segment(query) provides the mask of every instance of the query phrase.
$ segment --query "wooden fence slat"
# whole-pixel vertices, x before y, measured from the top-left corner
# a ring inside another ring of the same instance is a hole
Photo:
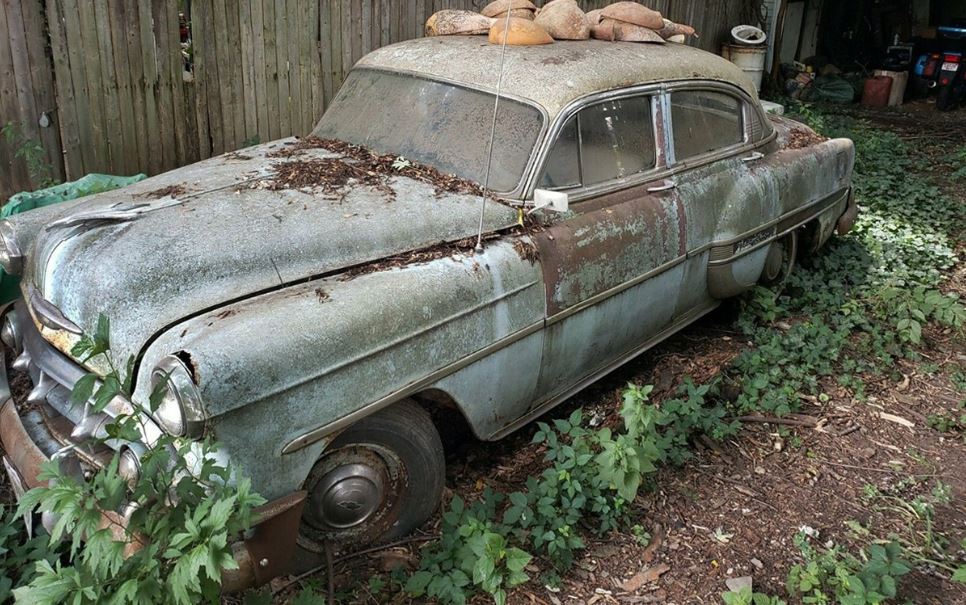
[[[208,64],[212,55],[210,48],[214,41],[204,35],[207,30],[205,23],[210,17],[210,4],[206,2],[201,2],[193,5],[190,17],[191,38],[194,58],[192,76],[190,85],[186,86],[186,97],[194,103],[188,104],[189,110],[193,111],[198,153],[200,159],[210,157],[212,153],[213,139],[215,135],[210,124],[209,99],[208,89],[211,69]]]
[[[289,49],[287,36],[289,11],[286,0],[279,0],[276,7],[275,18],[276,63],[278,72],[278,102],[279,130],[282,137],[288,136],[292,133],[291,116],[290,81],[288,62]]]
[[[212,153],[219,154],[235,148],[238,140],[235,131],[235,124],[232,114],[236,109],[237,102],[234,98],[236,90],[232,84],[232,62],[237,59],[231,56],[226,4],[226,0],[212,0],[213,14],[211,38],[216,46],[217,55],[216,59],[218,78],[216,88],[208,88],[215,91],[219,99],[222,132],[221,143]]]
[[[80,18],[77,5],[78,0],[64,0],[62,5],[65,30],[67,34],[68,53],[71,57],[69,63],[76,107],[77,125],[80,138],[81,156],[83,161],[80,175],[96,170],[100,159],[100,143],[95,141],[92,122],[91,98],[86,71],[84,45],[81,32]]]
[[[8,33],[9,28],[8,17],[10,10],[7,3],[1,3],[0,8],[0,64],[0,129],[10,123],[16,125],[20,123],[18,94],[15,82],[15,71],[11,38]],[[0,167],[8,177],[0,182],[0,195],[8,196],[30,185],[25,165],[15,158],[16,150],[8,144],[5,139],[0,139]]]
[[[284,39],[287,43],[288,54],[286,65],[288,74],[289,94],[290,128],[286,134],[300,134],[302,112],[301,101],[301,85],[299,65],[299,52],[298,25],[300,18],[298,0],[286,0],[287,13]]]
[[[249,142],[249,135],[246,131],[246,115],[243,67],[244,58],[242,52],[241,38],[240,34],[241,28],[237,5],[241,0],[226,0],[226,16],[228,27],[227,35],[230,42],[229,50],[230,54],[231,78],[225,83],[230,86],[232,93],[232,116],[234,124],[235,134],[233,149],[240,147]]]
[[[93,170],[110,173],[112,169],[110,137],[106,123],[107,111],[105,104],[106,93],[99,54],[98,35],[93,3],[89,0],[77,1],[80,32],[78,33],[82,40],[81,56],[85,62],[85,71],[87,82],[87,92],[90,115],[91,133],[95,158]]]
[[[34,91],[37,105],[34,112],[34,123],[38,131],[37,137],[45,147],[47,163],[51,168],[50,178],[58,182],[65,180],[64,159],[60,134],[54,80],[53,67],[46,51],[47,46],[44,10],[42,3],[36,1],[20,3],[23,14],[28,56],[30,65],[30,76]],[[50,124],[46,127],[41,126],[39,122],[43,114],[46,114]]]
[[[159,130],[157,134],[160,140],[162,158],[161,170],[166,171],[175,167],[176,157],[176,150],[173,117],[173,106],[170,83],[170,57],[161,43],[167,39],[168,28],[166,12],[164,8],[164,0],[151,0],[151,34],[155,49],[155,64],[157,71],[156,90],[159,112]]]
[[[168,32],[165,41],[164,53],[168,56],[169,75],[168,76],[174,110],[176,156],[178,166],[188,163],[192,154],[189,150],[189,141],[194,142],[194,137],[189,137],[188,128],[182,126],[188,123],[189,112],[184,92],[184,66],[181,48],[180,20],[177,3],[167,2],[165,6],[168,26]]]
[[[299,37],[299,59],[301,103],[299,135],[306,135],[310,133],[312,126],[312,116],[314,112],[313,97],[313,50],[315,46],[315,35],[314,31],[312,5],[317,5],[319,0],[308,0],[307,4],[304,2],[300,3]]]
[[[122,128],[118,128],[119,117],[121,112],[119,98],[118,83],[114,61],[113,42],[111,34],[110,18],[106,0],[95,0],[87,4],[92,5],[91,16],[94,20],[95,28],[90,34],[95,34],[98,53],[88,59],[99,64],[99,74],[101,81],[101,90],[96,103],[101,106],[103,113],[101,130],[106,140],[111,161],[109,167],[110,173],[128,173],[133,167],[126,154]]]
[[[60,128],[60,137],[63,150],[64,173],[66,179],[71,180],[83,174],[83,163],[73,86],[70,73],[68,45],[63,22],[63,9],[61,0],[47,0],[47,19],[54,74],[54,92],[56,96],[55,109]]]
[[[260,140],[266,142],[271,140],[271,134],[269,124],[267,97],[266,66],[266,46],[264,24],[263,0],[251,0],[251,27],[253,43],[254,79],[254,93],[256,108],[257,133]]]
[[[255,57],[255,43],[253,30],[252,5],[252,0],[239,0],[237,14],[241,52],[239,58],[242,64],[242,82],[244,106],[245,139],[250,141],[255,140],[263,141],[259,135],[256,92]]]
[[[276,0],[263,0],[263,32],[265,43],[266,89],[265,93],[269,124],[269,136],[272,141],[281,137],[281,102],[278,57]]]
[[[111,17],[109,25],[114,71],[112,76],[116,84],[118,109],[116,116],[115,126],[118,130],[123,152],[119,167],[123,174],[134,174],[140,171],[140,164],[135,119],[132,80],[127,51],[127,39],[124,29],[126,18],[126,0],[108,0],[107,10]]]

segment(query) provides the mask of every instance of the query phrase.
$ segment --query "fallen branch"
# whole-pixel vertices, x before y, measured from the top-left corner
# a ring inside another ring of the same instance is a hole
[[[756,415],[748,415],[737,418],[737,420],[743,423],[761,423],[814,428],[818,426],[818,420],[813,418],[799,417],[798,419],[788,418],[768,417]]]

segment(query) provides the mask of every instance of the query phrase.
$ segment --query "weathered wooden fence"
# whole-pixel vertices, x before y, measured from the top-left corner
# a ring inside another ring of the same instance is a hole
[[[355,62],[374,48],[422,35],[424,23],[433,12],[447,8],[480,10],[489,0],[195,0],[190,3],[191,44],[183,47],[179,33],[179,0],[0,0],[0,43],[0,126],[12,122],[22,134],[19,141],[0,141],[0,202],[12,193],[39,185],[27,162],[15,156],[26,138],[41,143],[40,159],[52,166],[52,179],[74,179],[92,171],[119,174],[156,173],[256,142],[309,132]],[[673,20],[694,25],[702,35],[694,44],[715,51],[730,27],[738,23],[749,0],[641,0]],[[589,0],[580,2],[588,10],[609,4],[611,0]]]

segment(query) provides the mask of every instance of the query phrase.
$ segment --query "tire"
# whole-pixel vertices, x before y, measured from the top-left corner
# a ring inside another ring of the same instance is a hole
[[[777,286],[776,291],[780,292],[794,268],[797,251],[798,231],[792,231],[781,239],[774,242],[769,250],[759,281],[760,284],[770,287]]]
[[[428,413],[412,400],[403,400],[362,420],[341,433],[314,466],[305,483],[308,494],[300,528],[299,545],[306,550],[318,553],[323,551],[326,542],[362,546],[383,543],[406,535],[421,525],[433,514],[441,499],[444,482],[445,461],[440,437]]]

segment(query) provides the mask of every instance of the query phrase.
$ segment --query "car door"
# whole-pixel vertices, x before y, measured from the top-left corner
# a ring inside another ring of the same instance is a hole
[[[538,188],[564,190],[571,195],[570,215],[535,236],[546,285],[547,325],[536,409],[566,396],[633,355],[671,323],[684,273],[686,218],[675,190],[661,178],[666,171],[658,92],[629,94],[586,104],[564,123],[548,156]]]
[[[669,163],[673,169],[673,179],[686,216],[688,261],[685,279],[677,301],[677,312],[682,313],[697,306],[739,294],[757,282],[767,255],[767,246],[747,253],[761,235],[756,231],[777,213],[777,186],[765,154],[759,151],[768,134],[760,115],[738,91],[717,83],[689,83],[671,87],[665,99],[670,134]]]

